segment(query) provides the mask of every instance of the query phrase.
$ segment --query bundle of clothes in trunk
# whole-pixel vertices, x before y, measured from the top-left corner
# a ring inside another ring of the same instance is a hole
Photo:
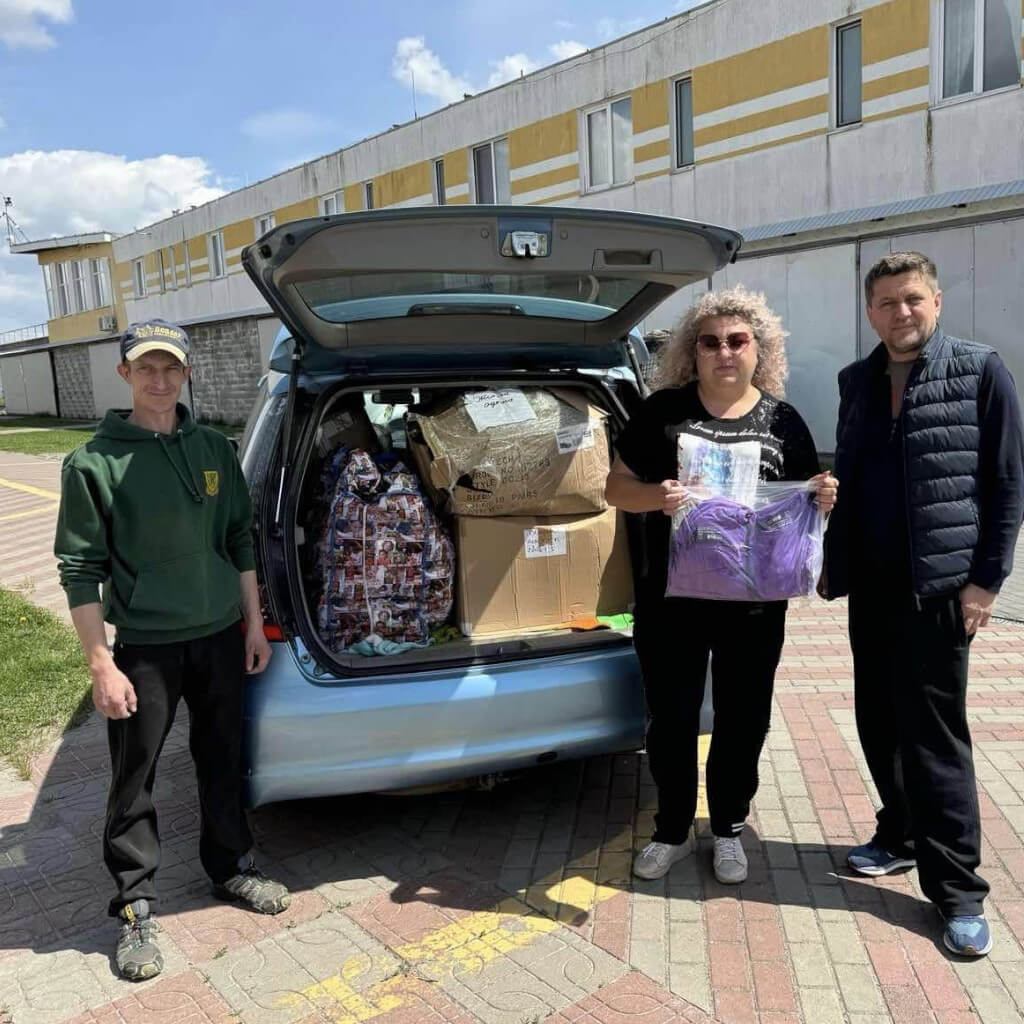
[[[318,611],[320,635],[331,650],[339,653],[370,637],[398,643],[427,643],[432,630],[446,623],[453,605],[454,551],[452,540],[433,514],[417,477],[391,455],[372,456],[362,448],[351,451],[337,479],[329,505],[328,519],[318,555],[323,585]]]

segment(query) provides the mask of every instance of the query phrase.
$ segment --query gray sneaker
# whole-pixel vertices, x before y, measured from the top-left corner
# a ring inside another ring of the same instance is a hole
[[[721,837],[715,836],[714,843],[713,868],[716,879],[722,884],[739,884],[746,880],[748,873],[748,861],[739,836],[727,837]]]
[[[140,981],[155,977],[163,970],[164,961],[156,940],[160,929],[155,918],[150,914],[148,900],[141,899],[123,907],[119,913],[120,931],[115,953],[115,960],[118,971],[123,978],[134,981]]]
[[[224,882],[213,886],[213,892],[216,897],[223,900],[238,902],[256,912],[271,915],[280,913],[287,909],[290,904],[290,893],[283,884],[267,878],[251,863],[246,869]]]
[[[669,844],[658,842],[650,842],[636,857],[633,864],[633,872],[637,877],[648,880],[652,880],[663,877],[671,868],[674,863],[690,855],[693,851],[693,844],[691,838],[687,838],[682,844]]]

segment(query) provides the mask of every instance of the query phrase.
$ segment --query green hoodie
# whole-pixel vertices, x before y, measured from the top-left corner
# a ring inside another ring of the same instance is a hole
[[[169,435],[148,431],[126,421],[129,412],[110,410],[91,440],[67,456],[62,469],[62,492],[55,541],[61,580],[71,608],[102,600],[105,618],[117,627],[119,640],[129,643],[168,643],[210,635],[240,619],[240,573],[255,568],[251,530],[251,506],[248,491],[234,450],[226,438],[214,430],[196,424],[187,407],[178,404],[178,431]]]

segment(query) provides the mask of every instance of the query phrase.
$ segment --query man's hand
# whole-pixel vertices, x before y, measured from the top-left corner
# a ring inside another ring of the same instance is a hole
[[[821,511],[827,516],[836,504],[839,482],[828,470],[812,478],[809,483],[813,484],[816,492],[816,503]]]
[[[668,479],[661,482],[662,500],[662,510],[667,516],[672,516],[680,509],[687,499],[687,493],[682,484],[677,480]]]
[[[968,636],[974,635],[979,629],[988,625],[997,595],[973,584],[968,584],[960,591],[960,600],[966,632]]]
[[[127,719],[137,711],[137,699],[135,691],[128,677],[118,669],[110,657],[91,669],[93,702],[97,710],[106,717],[112,719]]]
[[[264,634],[262,617],[257,621],[247,622],[245,632],[245,674],[258,674],[264,671],[272,657],[272,650]]]

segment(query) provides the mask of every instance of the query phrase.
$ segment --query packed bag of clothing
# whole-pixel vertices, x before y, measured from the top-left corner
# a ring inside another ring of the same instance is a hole
[[[815,487],[807,482],[759,482],[760,446],[758,442],[719,444],[703,439],[680,437],[679,478],[687,492],[687,501],[673,518],[666,596],[741,601],[773,601],[814,595],[822,567],[825,518],[816,505]]]
[[[452,541],[429,508],[417,477],[391,456],[374,457],[361,448],[351,452],[337,479],[319,557],[323,586],[319,607],[319,627],[323,640],[332,651],[340,652],[372,636],[398,643],[427,643],[432,630],[446,623],[453,606],[454,552]]]
[[[439,396],[410,415],[410,456],[427,486],[454,514],[487,517],[580,515],[605,510],[604,488],[610,463],[606,412],[589,403],[583,394],[565,389],[531,388],[481,389]]]

